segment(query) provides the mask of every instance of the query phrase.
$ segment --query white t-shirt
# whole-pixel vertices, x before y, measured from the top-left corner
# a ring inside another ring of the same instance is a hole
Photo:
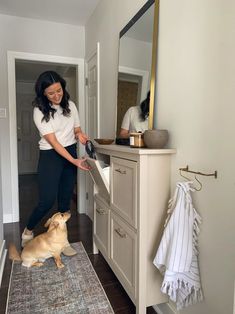
[[[148,117],[146,120],[142,121],[140,117],[141,110],[140,106],[131,106],[126,112],[123,119],[122,123],[121,128],[128,130],[130,132],[143,132],[148,129]]]
[[[80,127],[80,121],[77,108],[73,102],[69,100],[69,108],[71,111],[69,116],[64,116],[62,107],[59,105],[52,105],[52,108],[56,109],[56,112],[54,114],[54,118],[51,116],[49,121],[47,123],[44,119],[42,122],[43,114],[37,107],[34,108],[33,117],[35,124],[39,131],[41,138],[39,142],[39,146],[40,150],[44,150],[53,149],[53,148],[46,140],[43,136],[50,133],[54,133],[56,137],[60,144],[64,147],[74,144],[76,141],[74,132],[74,128]]]

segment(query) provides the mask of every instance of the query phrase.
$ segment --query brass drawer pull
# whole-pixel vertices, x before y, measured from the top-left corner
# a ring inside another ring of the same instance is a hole
[[[106,213],[105,209],[103,209],[99,208],[101,209],[97,208],[96,210],[98,214],[103,215],[107,214]]]
[[[128,236],[119,229],[121,228],[116,228],[118,229],[114,229],[117,234],[122,238],[126,238]]]
[[[121,170],[119,167],[119,169],[115,169],[115,171],[120,173],[121,174],[126,174],[126,171],[125,170]]]

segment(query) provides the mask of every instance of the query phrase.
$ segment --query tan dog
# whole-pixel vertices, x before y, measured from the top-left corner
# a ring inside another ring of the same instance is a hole
[[[11,244],[9,247],[9,258],[13,260],[22,261],[22,265],[27,267],[36,266],[42,266],[44,261],[48,258],[53,257],[58,268],[64,267],[61,261],[61,257],[60,255],[64,248],[68,245],[67,232],[67,228],[66,224],[67,220],[71,217],[71,213],[61,213],[59,212],[55,214],[46,222],[45,227],[49,227],[47,232],[41,234],[37,236],[28,242],[23,249],[20,256],[16,249],[15,245]]]

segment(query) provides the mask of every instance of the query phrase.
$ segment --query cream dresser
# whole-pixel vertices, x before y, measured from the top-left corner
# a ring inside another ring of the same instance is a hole
[[[171,156],[176,151],[172,149],[160,149],[162,150],[130,148],[126,146],[114,145],[96,145],[97,159],[110,165],[110,184],[103,183],[103,176],[99,174],[102,168],[96,169],[97,161],[95,163],[91,172],[96,186],[94,218],[94,253],[101,252],[128,294],[136,306],[136,313],[141,314],[146,313],[146,307],[156,304],[167,302],[167,297],[160,292],[162,277],[156,268],[153,264],[153,259],[156,253],[166,215],[167,203],[169,199],[170,185]]]

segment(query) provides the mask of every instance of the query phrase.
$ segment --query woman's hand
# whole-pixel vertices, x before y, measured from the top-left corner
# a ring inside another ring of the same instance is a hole
[[[86,171],[91,169],[91,167],[86,163],[86,159],[88,158],[85,158],[81,159],[75,159],[74,161],[74,165],[75,165],[79,168],[83,170],[87,170]]]
[[[79,168],[83,170],[88,170],[92,168],[86,163],[86,158],[81,159],[73,158],[65,148],[58,142],[56,137],[54,133],[52,133],[44,135],[44,137],[48,142],[53,147],[55,151],[70,162]]]
[[[87,135],[84,133],[82,131],[80,127],[76,128],[75,129],[75,137],[81,144],[85,145],[88,139],[89,139]]]
[[[121,128],[119,136],[121,138],[129,138],[130,135],[128,130]]]
[[[78,138],[77,138],[80,142],[81,143],[84,145],[85,145],[88,139],[88,137],[85,133],[79,132],[78,134]]]

